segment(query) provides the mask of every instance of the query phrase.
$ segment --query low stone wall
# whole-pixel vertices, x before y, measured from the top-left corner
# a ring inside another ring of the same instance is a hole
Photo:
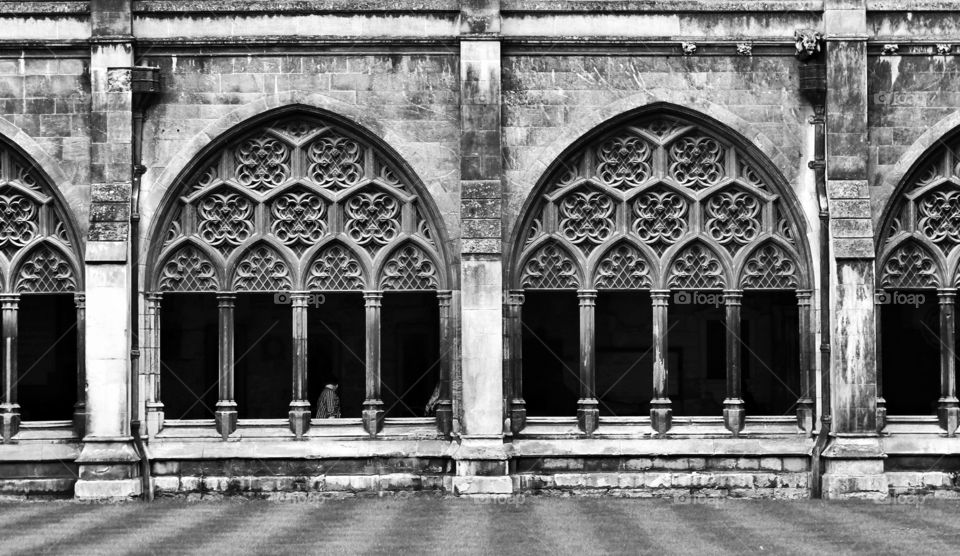
[[[204,477],[186,476],[158,476],[151,478],[155,496],[185,497],[189,499],[217,498],[227,496],[239,496],[283,500],[310,499],[361,495],[427,493],[440,494],[451,490],[452,476],[395,473],[379,475],[331,475],[309,476],[208,476]]]
[[[77,466],[72,462],[1,462],[0,467],[0,500],[9,499],[42,498],[72,498],[77,475]]]

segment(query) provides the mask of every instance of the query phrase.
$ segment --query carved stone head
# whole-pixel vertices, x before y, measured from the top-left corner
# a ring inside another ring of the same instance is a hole
[[[823,40],[822,34],[818,31],[811,29],[800,29],[795,31],[796,56],[802,61],[806,61],[818,57],[822,49],[821,44]]]

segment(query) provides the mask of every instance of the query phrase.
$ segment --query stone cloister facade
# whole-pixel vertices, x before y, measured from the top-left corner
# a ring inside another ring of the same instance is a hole
[[[956,392],[956,309],[960,264],[960,8],[948,0],[419,1],[30,1],[0,1],[0,301],[2,345],[0,495],[109,499],[160,495],[444,491],[463,495],[573,492],[617,495],[884,498],[903,494],[960,495],[960,405]],[[317,398],[327,384],[338,385],[339,415],[318,416]]]

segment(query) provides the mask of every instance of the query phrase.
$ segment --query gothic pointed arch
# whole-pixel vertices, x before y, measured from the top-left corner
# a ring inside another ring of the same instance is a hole
[[[584,273],[585,261],[601,261],[596,252],[612,253],[624,238],[644,247],[641,251],[650,257],[651,284],[661,287],[736,287],[735,261],[741,261],[757,244],[771,240],[787,246],[797,267],[794,288],[810,288],[811,262],[803,213],[793,191],[769,160],[750,142],[710,118],[673,105],[656,104],[613,119],[575,143],[549,167],[526,202],[510,241],[508,280],[512,287],[525,288],[524,282],[531,283],[528,267],[535,251],[542,254],[540,245],[553,242],[564,247],[558,253],[567,253],[579,273],[599,281],[595,265]],[[693,268],[687,276],[678,267],[686,257],[708,257],[709,275]]]
[[[305,275],[303,279],[305,289],[312,291],[360,291],[373,288],[368,283],[371,264],[368,257],[364,257],[361,252],[356,252],[343,242],[335,240],[324,244],[313,255],[310,261],[305,267]]]
[[[884,210],[876,239],[878,255],[877,271],[879,287],[886,288],[946,287],[957,284],[956,278],[960,259],[960,130],[956,130],[921,156],[895,190]]]
[[[648,289],[653,287],[653,278],[657,272],[653,265],[649,256],[638,246],[627,240],[623,240],[615,244],[594,261],[592,267],[592,280],[593,288],[600,290],[604,289],[611,290]]]
[[[81,259],[78,254],[79,238],[75,222],[61,195],[39,166],[22,153],[16,146],[0,139],[0,276],[4,276],[3,291],[23,293],[60,293],[82,291]]]
[[[784,242],[773,240],[768,240],[752,250],[741,262],[738,274],[738,288],[743,289],[772,289],[791,290],[799,288],[800,280],[800,266],[792,249]]]
[[[267,264],[266,259],[246,260],[242,257],[273,256],[286,262],[290,288],[357,289],[359,275],[365,287],[373,286],[371,277],[376,275],[371,263],[412,240],[436,266],[438,284],[448,284],[457,279],[446,250],[448,243],[445,227],[426,188],[393,150],[357,124],[328,112],[297,104],[275,110],[243,123],[214,142],[187,166],[167,195],[151,229],[148,267],[152,269],[148,285],[159,290],[163,264],[185,239],[200,245],[211,261],[222,266],[223,288],[266,287],[268,283],[239,276],[259,264]],[[328,264],[324,270],[316,266],[324,257]],[[310,273],[317,269],[322,277]]]
[[[547,241],[542,243],[528,255],[522,266],[519,282],[521,288],[554,290],[573,289],[580,288],[584,282],[582,268],[568,250],[556,241]]]
[[[15,259],[14,264],[15,271],[11,277],[12,290],[18,293],[70,293],[78,291],[78,274],[71,260],[62,249],[51,242],[45,241],[34,246]]]
[[[380,290],[410,290],[417,291],[441,289],[441,274],[436,262],[424,247],[416,242],[409,241],[396,248],[380,262],[378,273],[379,277],[378,284]]]
[[[294,288],[295,271],[292,267],[290,261],[276,248],[268,242],[264,241],[251,246],[236,259],[229,271],[231,290],[239,292],[270,292],[289,291]]]
[[[223,281],[216,263],[209,252],[200,244],[190,241],[185,241],[167,255],[166,259],[161,263],[158,284],[159,291],[182,292],[193,292],[218,291]]]
[[[676,289],[723,289],[731,283],[729,277],[729,269],[721,255],[705,242],[701,240],[694,240],[677,251],[667,264],[664,273],[662,284],[663,288]]]
[[[879,271],[879,283],[881,288],[900,289],[938,288],[945,283],[943,276],[943,267],[934,252],[915,239],[909,238],[900,242],[890,249],[883,258]]]

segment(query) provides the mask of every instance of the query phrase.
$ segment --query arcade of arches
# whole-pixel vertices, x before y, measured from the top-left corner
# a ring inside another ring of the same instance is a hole
[[[183,2],[179,0],[0,1],[0,210],[0,496],[64,495],[87,499],[301,491],[306,498],[373,490],[443,491],[464,495],[586,491],[620,495],[871,498],[939,491],[960,498],[960,402],[957,395],[957,290],[960,286],[960,28],[943,0],[876,2],[605,2],[601,10],[581,2],[269,2]]]

